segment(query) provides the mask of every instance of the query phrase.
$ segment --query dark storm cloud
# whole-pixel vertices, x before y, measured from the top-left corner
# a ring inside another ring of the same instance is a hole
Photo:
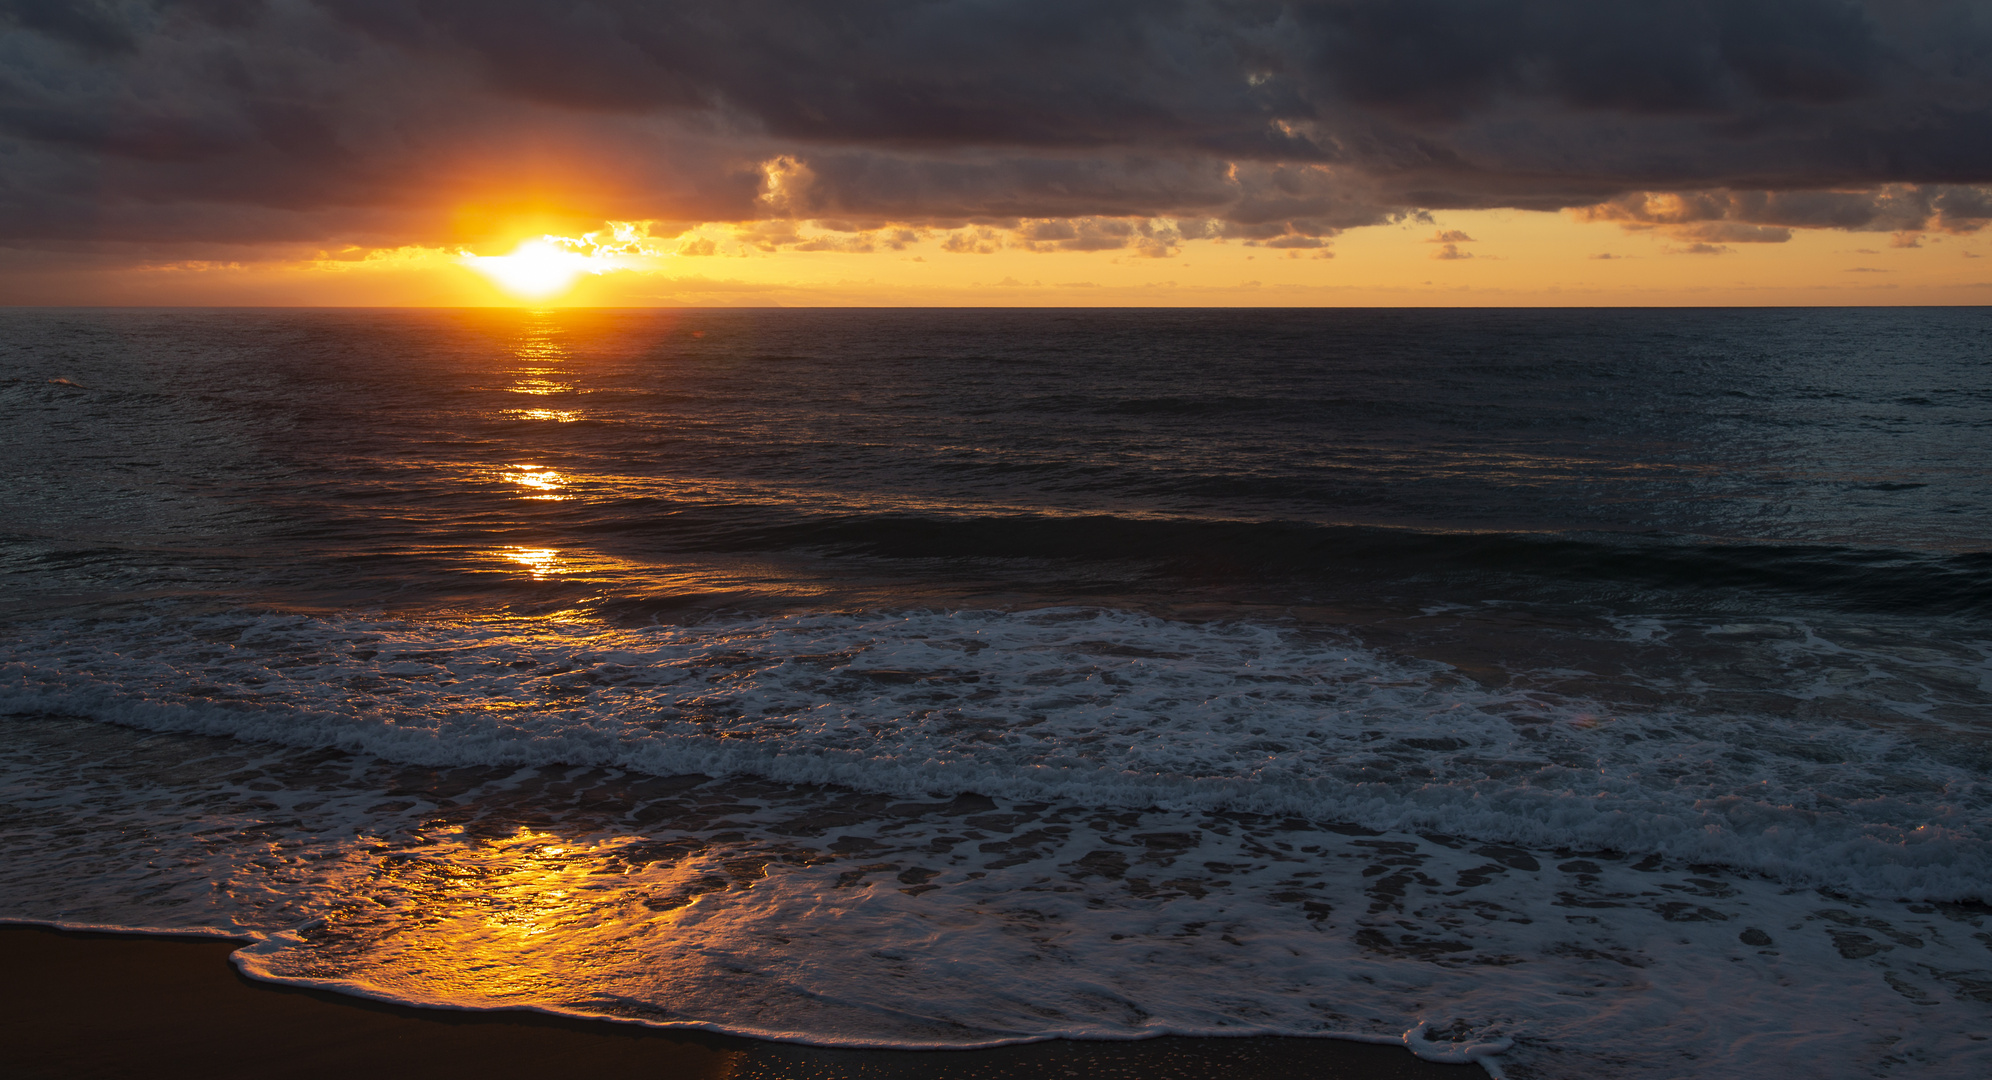
[[[1597,206],[1594,216],[1706,243],[1772,241],[1791,228],[1973,229],[1985,222],[1992,161],[1992,10],[1976,0],[1648,0],[1294,0],[565,0],[0,0],[0,233],[18,240],[108,236],[205,239],[448,235],[452,206],[541,192],[602,216],[740,220],[771,216],[1008,229],[1030,246],[1172,244],[1104,220],[1163,216],[1179,221],[1176,237],[1222,236],[1289,245],[1428,208]]]
[[[136,47],[136,38],[114,12],[88,0],[8,0],[0,5],[0,18],[94,54],[130,52]]]
[[[1318,43],[1316,71],[1351,100],[1416,120],[1461,120],[1492,96],[1505,94],[1555,100],[1571,107],[1642,114],[1720,114],[1758,102],[1837,103],[1874,88],[1884,55],[1873,26],[1857,4],[1799,0],[1630,3],[1568,2],[1500,3],[1483,0],[1402,0],[1392,3],[1332,3],[1297,7],[1297,19]]]

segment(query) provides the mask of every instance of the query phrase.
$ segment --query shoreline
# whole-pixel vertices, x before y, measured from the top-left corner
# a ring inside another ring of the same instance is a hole
[[[1420,1060],[1402,1047],[1324,1038],[1247,1036],[1234,1039],[1169,1036],[1125,1042],[1048,1041],[978,1049],[927,1051],[830,1048],[512,1010],[472,1011],[429,1009],[250,979],[227,959],[243,939],[70,930],[31,924],[4,924],[0,936],[0,1034],[9,1047],[9,1075],[27,1078],[117,1077],[143,1074],[230,1077],[348,1078],[366,1073],[444,1077],[540,1076],[576,1072],[692,1080],[1034,1080],[1059,1076],[1183,1080],[1251,1075],[1258,1080],[1478,1080],[1488,1075],[1479,1065],[1446,1065]]]

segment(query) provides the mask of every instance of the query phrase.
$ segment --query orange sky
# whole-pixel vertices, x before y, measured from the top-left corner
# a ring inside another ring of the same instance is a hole
[[[0,5],[0,303],[52,305],[1372,305],[1985,304],[1977,234],[1992,235],[1992,23],[1979,0],[1768,0],[1758,3],[1447,0],[1192,5],[1046,0],[1000,4],[747,2],[659,4],[645,0],[428,0],[414,5],[302,0],[296,3]],[[523,264],[486,262],[543,235],[563,261],[589,260],[571,291],[503,288]]]
[[[1223,240],[1183,240],[1152,256],[1127,248],[1097,251],[1032,251],[1018,232],[998,229],[833,231],[807,223],[710,224],[683,231],[626,224],[619,244],[607,225],[589,238],[620,252],[586,263],[587,241],[561,250],[581,265],[607,269],[577,274],[571,288],[540,296],[513,293],[467,263],[468,248],[418,247],[329,251],[250,247],[201,260],[102,266],[40,262],[32,273],[0,271],[13,303],[135,305],[468,306],[494,305],[650,306],[819,305],[1176,306],[1798,305],[1975,304],[1992,301],[1992,244],[1974,235],[1793,229],[1785,242],[1708,244],[1655,228],[1629,229],[1582,213],[1488,210],[1433,213],[1430,219],[1351,229],[1316,249],[1279,249]],[[480,254],[510,251],[518,236],[479,245]]]

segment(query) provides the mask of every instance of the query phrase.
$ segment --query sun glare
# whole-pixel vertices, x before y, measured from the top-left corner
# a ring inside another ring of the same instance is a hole
[[[510,255],[500,256],[465,255],[463,260],[467,265],[488,277],[507,292],[523,300],[534,301],[548,300],[570,289],[582,273],[600,272],[593,258],[556,243],[550,237],[524,240]]]

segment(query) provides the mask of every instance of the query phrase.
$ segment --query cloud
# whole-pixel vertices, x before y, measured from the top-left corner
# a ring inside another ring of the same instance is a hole
[[[1729,243],[1785,243],[1792,237],[1791,229],[1783,226],[1771,226],[1725,221],[1718,221],[1675,226],[1667,231],[1676,238]]]
[[[1631,230],[1660,228],[1671,235],[1739,242],[1785,242],[1792,228],[1830,228],[1864,231],[1899,231],[1932,228],[1955,232],[1974,232],[1992,218],[1992,207],[1976,189],[1947,186],[1921,186],[1893,184],[1863,191],[1816,190],[1788,192],[1723,190],[1692,192],[1629,192],[1610,200],[1575,210],[1581,220],[1617,222]]]
[[[1437,260],[1450,261],[1475,258],[1474,253],[1460,250],[1458,244],[1475,242],[1473,238],[1462,230],[1437,230],[1432,236],[1427,238],[1425,242],[1441,246],[1432,252],[1430,257]]]
[[[817,222],[818,227],[829,226],[828,231],[818,232],[803,239],[788,243],[789,250],[804,251],[826,251],[852,253],[869,253],[882,250],[901,251],[920,238],[914,230],[902,228],[868,229],[850,227],[847,223],[829,223]]]
[[[1153,257],[1166,257],[1176,251],[1181,239],[1180,233],[1167,225],[1141,219],[1087,217],[1081,218],[1031,220],[1023,222],[1010,232],[1010,246],[1037,252],[1062,251],[1116,251],[1133,247],[1137,253]]]
[[[7,0],[0,8],[0,18],[68,45],[89,56],[102,57],[132,52],[136,47],[136,37],[114,12],[106,9],[105,5],[84,0]]]
[[[1785,241],[1794,229],[1967,233],[1992,217],[1992,17],[1977,0],[1651,0],[1631,5],[1579,0],[878,0],[833,4],[785,0],[0,0],[0,242],[41,247],[99,243],[460,243],[527,221],[777,222],[742,242],[757,246],[890,250],[900,229],[946,237],[951,250],[1127,251],[1163,257],[1197,238],[1316,250],[1341,231],[1453,208],[1563,209],[1700,247]]]
[[[992,254],[1003,247],[1001,235],[988,227],[971,227],[949,233],[942,242],[941,250],[954,253]]]

